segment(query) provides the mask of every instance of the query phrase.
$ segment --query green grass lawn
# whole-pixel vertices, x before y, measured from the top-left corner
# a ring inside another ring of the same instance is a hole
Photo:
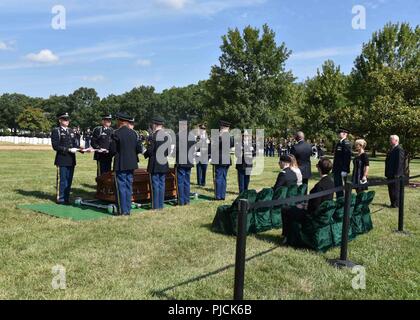
[[[53,201],[55,194],[55,169],[53,165],[54,152],[48,151],[0,151],[0,299],[232,299],[235,238],[212,233],[210,228],[217,206],[223,203],[210,202],[198,203],[187,208],[172,207],[161,213],[151,211],[129,217],[115,217],[93,221],[75,222],[15,208],[20,204],[43,203]],[[247,238],[247,256],[252,258],[246,264],[245,299],[420,299],[420,249],[419,189],[406,189],[406,209],[405,228],[411,232],[410,236],[396,233],[398,211],[383,206],[388,203],[386,187],[376,187],[377,195],[372,204],[374,228],[370,233],[360,236],[349,244],[349,258],[366,267],[366,290],[353,290],[351,283],[354,276],[350,270],[334,269],[326,263],[326,259],[339,257],[338,247],[323,254],[281,246],[279,229]],[[93,197],[96,166],[90,155],[79,155],[75,176],[73,196]],[[264,175],[252,177],[251,187],[257,189],[273,185],[278,172],[276,158],[266,159]],[[54,265],[63,265],[66,269],[66,290],[54,290],[51,285]],[[229,203],[237,196],[236,170],[231,168],[228,181]],[[382,177],[384,165],[383,159],[371,162],[371,176]],[[208,174],[208,188],[198,188],[193,184],[193,190],[206,195],[213,195],[211,170]],[[412,174],[420,174],[420,161],[412,162]]]

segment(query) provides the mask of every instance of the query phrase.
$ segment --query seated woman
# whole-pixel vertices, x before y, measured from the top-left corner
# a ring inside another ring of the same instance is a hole
[[[281,156],[279,161],[279,165],[282,170],[279,174],[277,178],[276,182],[273,188],[274,192],[281,187],[289,187],[297,184],[297,178],[296,173],[291,170],[290,166],[292,161],[290,157],[291,156]]]
[[[291,163],[290,167],[292,171],[296,174],[297,178],[297,184],[298,186],[302,185],[302,174],[297,162],[296,157],[293,155],[289,155],[289,156],[291,159]]]
[[[305,220],[306,216],[315,213],[323,201],[329,200],[333,200],[333,193],[332,193],[325,196],[309,200],[306,209],[304,205],[298,205],[295,207],[283,210],[282,209],[283,229],[283,235],[285,236],[284,243],[287,241],[287,237],[290,231],[290,226],[293,221],[297,221],[302,223]],[[320,175],[321,179],[314,187],[309,193],[312,194],[323,191],[331,189],[335,187],[333,180],[328,176],[332,169],[332,162],[328,159],[322,159],[317,163],[317,168]]]

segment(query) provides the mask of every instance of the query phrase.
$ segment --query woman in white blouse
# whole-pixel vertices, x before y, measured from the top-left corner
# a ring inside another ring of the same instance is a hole
[[[297,177],[297,184],[298,186],[302,185],[302,175],[301,171],[298,166],[297,160],[296,160],[295,156],[291,155],[289,155],[292,161],[290,167],[293,172],[295,172],[295,173]]]

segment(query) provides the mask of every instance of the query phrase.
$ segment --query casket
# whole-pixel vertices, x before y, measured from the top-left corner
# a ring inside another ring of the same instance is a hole
[[[133,192],[132,201],[139,203],[151,202],[151,183],[149,173],[144,169],[138,169],[134,171],[133,188]],[[108,172],[96,178],[97,188],[96,199],[116,203],[115,184],[115,176],[114,172]],[[177,192],[175,174],[175,169],[171,168],[166,177],[165,200],[176,199],[177,197]]]

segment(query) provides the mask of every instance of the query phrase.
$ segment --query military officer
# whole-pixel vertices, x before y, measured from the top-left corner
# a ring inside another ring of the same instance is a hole
[[[102,117],[102,125],[97,127],[93,130],[91,144],[92,147],[97,150],[94,155],[94,158],[97,162],[97,177],[103,174],[111,171],[112,163],[112,156],[109,152],[111,137],[113,133],[113,129],[111,128],[112,120],[112,115],[108,114],[104,114]]]
[[[197,157],[196,159],[197,181],[197,185],[205,187],[206,183],[206,174],[208,166],[208,162],[209,158],[208,156],[209,152],[209,144],[210,142],[208,138],[205,124],[199,125],[199,129],[197,137],[196,153]]]
[[[237,160],[236,167],[238,179],[239,193],[248,190],[253,163],[253,158],[255,154],[252,143],[252,136],[246,131],[243,136],[241,145],[236,145],[235,150]]]
[[[117,206],[119,215],[130,215],[132,202],[132,187],[134,170],[138,168],[138,154],[143,152],[143,147],[139,141],[138,136],[134,130],[130,129],[129,122],[133,119],[128,114],[121,112],[116,115],[118,122],[118,129],[114,131],[111,137],[110,148],[110,154],[115,155],[114,160],[115,182],[116,186]]]
[[[149,140],[149,145],[144,154],[145,158],[148,158],[148,163],[147,170],[149,174],[151,182],[151,201],[153,209],[160,210],[164,208],[165,186],[166,175],[169,171],[168,159],[170,144],[170,137],[165,132],[163,128],[164,120],[161,116],[155,116],[152,120],[152,134]]]
[[[188,131],[188,127],[187,120],[181,120],[179,123],[179,132],[176,137],[176,183],[177,187],[178,203],[181,206],[190,204],[190,188],[191,170],[193,166],[194,149],[195,141],[195,137],[192,132],[190,134]]]
[[[334,152],[333,170],[334,180],[335,186],[338,187],[343,186],[343,180],[346,180],[348,175],[350,172],[350,167],[352,152],[352,148],[351,144],[347,139],[349,132],[350,131],[344,128],[340,128],[338,131],[338,134],[340,141],[336,144]],[[337,192],[337,198],[341,197],[345,194],[341,191],[342,192]]]
[[[51,135],[52,148],[56,151],[55,164],[57,168],[56,188],[57,188],[56,202],[59,204],[70,204],[69,200],[73,177],[76,164],[76,159],[75,154],[80,150],[80,146],[73,130],[69,128],[70,118],[68,112],[58,114],[57,117],[59,122],[59,126],[53,129]]]
[[[219,124],[220,128],[218,137],[212,137],[211,144],[211,159],[213,167],[214,186],[215,192],[215,200],[225,200],[226,195],[227,181],[227,176],[229,168],[231,165],[230,150],[234,145],[234,139],[230,135],[229,131],[231,124],[229,121],[220,120]]]

